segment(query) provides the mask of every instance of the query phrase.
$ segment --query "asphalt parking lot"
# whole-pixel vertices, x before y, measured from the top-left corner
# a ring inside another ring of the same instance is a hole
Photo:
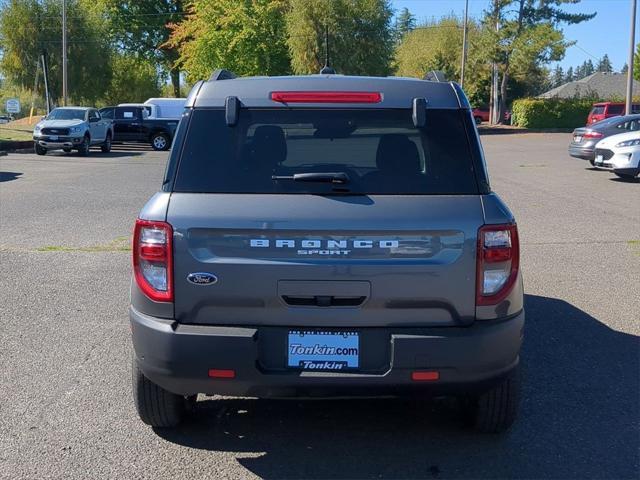
[[[640,472],[640,183],[620,181],[607,172],[586,170],[587,163],[566,156],[567,133],[483,136],[494,190],[503,196],[516,215],[520,230],[526,294],[527,324],[523,357],[525,387],[520,419],[507,436],[485,436],[466,431],[450,404],[427,404],[413,400],[288,401],[210,398],[197,402],[198,417],[173,432],[154,431],[137,420],[130,393],[130,334],[127,315],[129,275],[128,241],[135,216],[148,197],[159,188],[167,154],[137,149],[130,151],[120,148],[107,155],[92,150],[91,156],[10,154],[0,158],[0,478],[8,478],[375,478],[639,478]]]

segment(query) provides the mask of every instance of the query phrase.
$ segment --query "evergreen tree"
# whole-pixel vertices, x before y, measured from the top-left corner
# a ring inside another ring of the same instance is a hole
[[[585,62],[584,71],[583,73],[585,77],[590,75],[594,73],[595,72],[595,68],[591,59],[590,59]]]
[[[622,68],[621,67],[620,73],[625,74],[627,74],[629,68],[627,63],[625,63]]]
[[[396,18],[395,25],[395,31],[396,41],[401,41],[404,36],[411,31],[416,28],[416,19],[414,15],[410,12],[408,8],[404,7],[400,12]]]
[[[573,68],[571,67],[569,67],[567,71],[565,79],[565,83],[570,82],[575,80]]]
[[[561,85],[565,82],[565,77],[564,72],[561,66],[557,65],[553,71],[551,77],[551,87],[553,88],[557,87]]]
[[[607,54],[605,54],[600,60],[597,67],[597,71],[601,72],[605,72],[609,73],[613,72],[613,68],[609,58]]]

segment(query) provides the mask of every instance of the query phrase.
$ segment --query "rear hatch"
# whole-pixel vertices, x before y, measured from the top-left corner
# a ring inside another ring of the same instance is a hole
[[[172,188],[167,217],[174,230],[174,267],[175,317],[181,324],[325,327],[403,326],[448,326],[472,323],[475,315],[476,259],[477,231],[485,222],[463,119],[464,112],[457,110],[431,110],[425,127],[416,128],[411,121],[411,110],[290,110],[280,109],[242,110],[238,126],[226,126],[223,109],[196,109],[193,113]],[[204,284],[194,280],[199,272],[217,280]]]

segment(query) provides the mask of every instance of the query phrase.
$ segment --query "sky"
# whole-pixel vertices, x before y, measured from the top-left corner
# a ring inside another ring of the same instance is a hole
[[[567,49],[566,56],[559,64],[565,71],[569,66],[576,67],[590,58],[594,63],[606,53],[612,62],[615,71],[619,71],[627,61],[628,57],[631,8],[631,0],[582,0],[579,4],[565,6],[565,10],[575,13],[590,13],[597,12],[596,18],[576,25],[565,25],[561,27],[567,40],[576,41],[576,45]],[[465,0],[391,0],[392,6],[398,11],[406,6],[414,14],[418,22],[448,15],[452,13],[463,19]],[[479,18],[490,4],[490,0],[469,0],[469,16]],[[640,4],[636,18],[636,45],[640,40]],[[553,68],[558,64],[553,62],[549,67]]]

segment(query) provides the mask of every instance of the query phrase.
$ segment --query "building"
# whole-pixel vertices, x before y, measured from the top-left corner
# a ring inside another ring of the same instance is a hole
[[[566,83],[538,96],[538,98],[573,98],[577,97],[596,98],[600,100],[617,99],[623,100],[626,95],[626,89],[627,75],[620,73],[597,72],[579,80]],[[634,80],[633,89],[633,97],[640,96],[640,82]]]

